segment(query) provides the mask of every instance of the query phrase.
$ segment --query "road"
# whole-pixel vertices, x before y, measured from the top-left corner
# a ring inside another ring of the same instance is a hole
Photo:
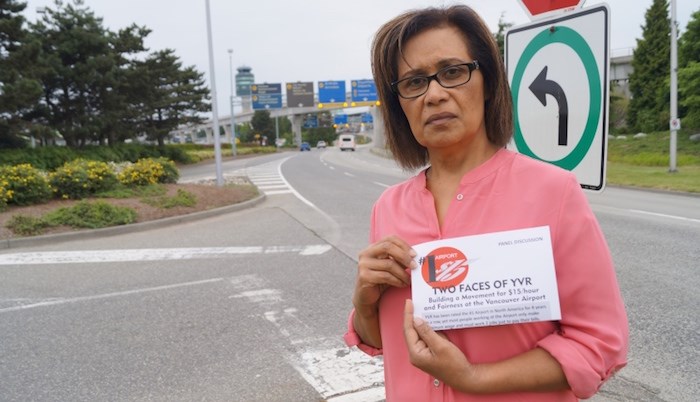
[[[342,344],[358,253],[366,244],[371,204],[385,188],[411,175],[363,147],[353,153],[331,148],[302,153],[290,152],[223,162],[224,175],[247,175],[266,195],[265,201],[250,209],[168,227],[157,227],[139,232],[4,250],[0,254],[0,401],[83,401],[106,400],[153,401],[380,401],[383,393],[381,360],[368,358]],[[629,364],[592,401],[692,401],[700,394],[698,352],[700,329],[697,320],[700,229],[700,197],[614,188],[588,196],[609,242],[630,319],[631,339]],[[183,182],[214,176],[214,166],[205,164],[182,170]]]

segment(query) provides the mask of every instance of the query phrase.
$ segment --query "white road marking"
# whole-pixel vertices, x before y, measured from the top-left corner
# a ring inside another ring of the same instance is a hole
[[[650,215],[659,217],[688,221],[698,223],[700,223],[700,219],[697,219],[679,216],[659,213],[652,212],[641,210],[630,209],[629,211],[635,213]]]
[[[390,185],[378,182],[373,182],[373,184],[378,185],[378,186],[387,188],[391,186]]]
[[[344,175],[351,177],[357,177],[353,174],[348,172],[344,172]]]
[[[330,250],[332,246],[325,244],[298,246],[281,246],[223,247],[187,248],[139,249],[62,251],[48,252],[31,252],[4,254],[0,254],[0,266],[7,265],[50,264],[117,262],[146,261],[179,260],[214,258],[225,255],[256,254],[295,253],[305,256],[320,255]]]
[[[282,178],[278,167],[289,158],[269,162],[264,164],[235,171],[236,174],[243,174],[248,177],[251,182],[263,193],[267,196],[293,193],[290,185]]]
[[[274,326],[289,344],[285,358],[294,369],[328,402],[376,402],[385,400],[383,368],[383,359],[379,358],[372,358],[355,348],[347,348],[337,336],[328,338],[308,336],[313,333],[313,329],[299,318],[300,312],[294,307],[285,306],[281,291],[267,288],[264,280],[254,275],[249,275],[244,278],[240,278],[233,284],[235,289],[241,291],[231,297],[244,298],[251,302],[271,309],[264,312],[261,317]]]
[[[110,298],[143,293],[159,291],[183,287],[207,284],[223,281],[225,278],[215,278],[211,279],[190,282],[138,289],[134,289],[126,291],[116,292],[87,296],[68,298],[55,298],[35,303],[16,306],[5,308],[0,308],[0,313],[3,313],[40,307],[44,307],[72,303],[87,301]]]

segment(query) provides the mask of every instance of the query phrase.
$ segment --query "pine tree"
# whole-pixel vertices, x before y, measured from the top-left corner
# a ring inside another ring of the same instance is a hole
[[[642,28],[642,39],[637,39],[637,45],[634,51],[632,64],[633,72],[629,77],[630,89],[632,96],[628,111],[628,125],[638,130],[647,131],[661,130],[668,126],[669,116],[668,97],[663,95],[669,92],[664,88],[667,78],[670,74],[670,21],[668,11],[668,2],[664,0],[655,0],[645,14],[645,24]]]
[[[681,118],[683,128],[700,128],[700,11],[697,11],[692,14],[687,26],[679,40],[678,47],[678,63],[679,67],[678,74],[679,114]]]
[[[26,118],[29,111],[41,94],[41,85],[34,75],[34,65],[36,60],[38,48],[37,43],[30,42],[24,26],[25,20],[20,13],[25,9],[26,4],[13,0],[0,0],[0,148],[21,147],[27,143],[23,137],[32,129]]]
[[[133,106],[140,110],[140,130],[147,135],[149,139],[157,141],[162,146],[167,135],[181,125],[202,123],[203,119],[198,113],[209,111],[209,91],[205,84],[203,73],[198,72],[193,66],[183,68],[181,62],[172,49],[168,49],[150,54],[145,61],[138,63],[131,77],[132,83],[132,91],[140,94],[138,103]]]
[[[685,67],[692,62],[700,62],[700,10],[693,13],[683,33],[678,42],[678,62],[679,68]]]

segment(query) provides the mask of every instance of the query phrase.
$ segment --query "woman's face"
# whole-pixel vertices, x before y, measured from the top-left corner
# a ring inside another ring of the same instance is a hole
[[[484,105],[483,76],[478,69],[472,72],[470,82],[453,88],[444,88],[435,80],[430,81],[427,93],[413,99],[399,98],[401,106],[406,116],[416,140],[430,151],[467,149],[476,142],[488,141],[484,124]],[[403,49],[404,57],[399,59],[398,70],[398,79],[419,75],[428,76],[447,66],[474,61],[467,48],[467,44],[459,30],[450,26],[446,26],[427,30],[418,34],[406,42]]]

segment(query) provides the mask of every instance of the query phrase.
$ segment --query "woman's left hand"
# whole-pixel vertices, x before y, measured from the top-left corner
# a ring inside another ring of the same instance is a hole
[[[442,334],[434,331],[425,320],[413,316],[414,307],[411,300],[407,299],[405,304],[404,317],[404,334],[411,364],[455,389],[468,391],[470,382],[474,380],[475,368],[467,359],[463,352]]]

